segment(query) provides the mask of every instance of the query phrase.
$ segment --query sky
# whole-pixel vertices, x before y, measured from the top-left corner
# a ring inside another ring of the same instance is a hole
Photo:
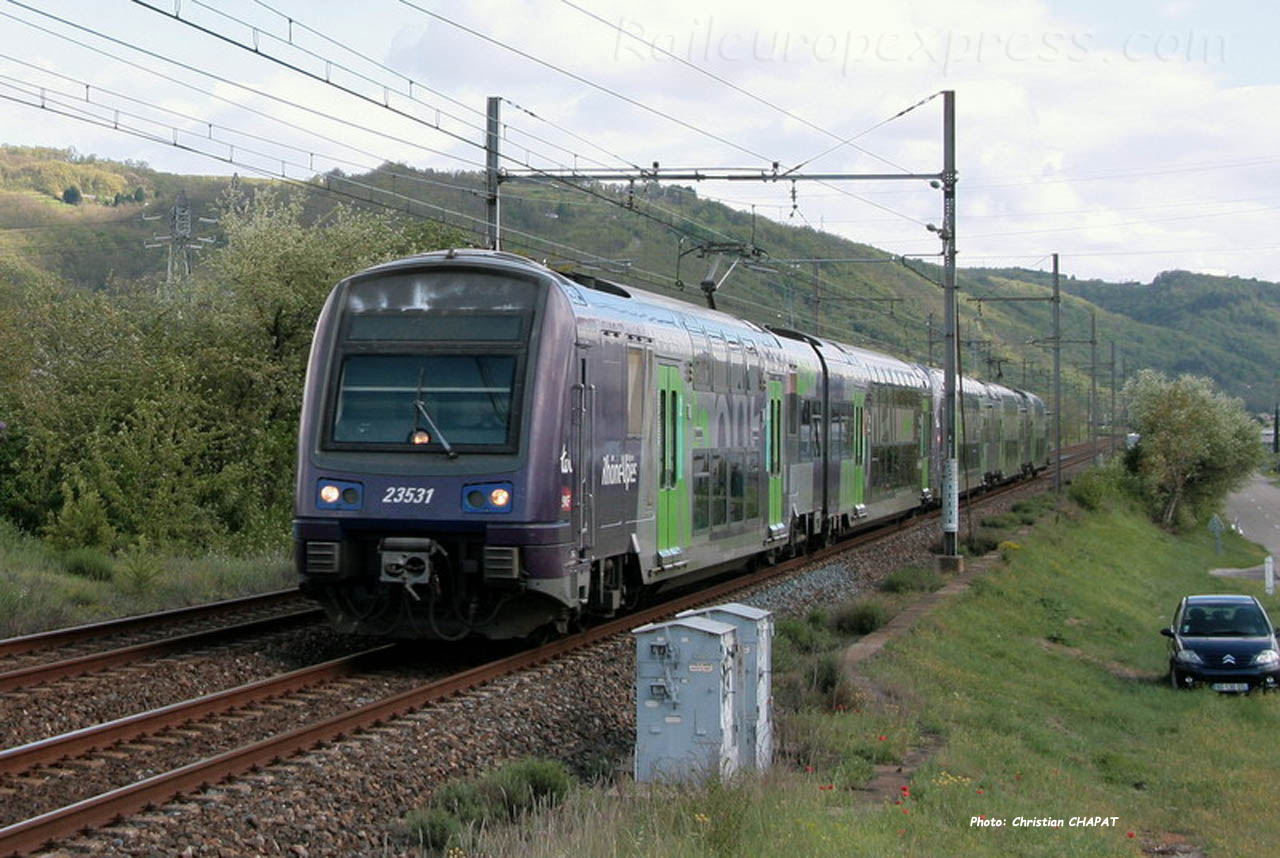
[[[862,174],[937,173],[942,168],[942,90],[955,91],[958,264],[1045,268],[1053,252],[1072,276],[1146,282],[1163,270],[1180,269],[1280,281],[1280,14],[1267,2],[915,0],[911,3],[805,0],[784,3],[581,0],[367,0],[357,3],[319,0],[0,0],[0,143],[60,147],[180,173],[278,175],[299,179],[336,168],[353,174],[390,160],[448,172],[481,168],[486,97],[502,96],[504,168],[633,170],[650,166],[773,172]],[[697,193],[782,222],[813,227],[900,254],[937,254],[941,244],[925,225],[941,223],[941,194],[921,179],[891,180],[701,182]]]

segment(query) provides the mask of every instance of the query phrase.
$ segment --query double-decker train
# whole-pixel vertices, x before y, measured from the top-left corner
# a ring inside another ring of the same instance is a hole
[[[338,283],[320,313],[309,361],[301,416],[293,535],[301,587],[346,630],[403,638],[519,637],[626,610],[645,593],[831,540],[872,523],[927,507],[939,497],[943,373],[935,369],[798,331],[764,327],[733,316],[586,276],[570,278],[517,255],[493,251],[447,250],[378,265]],[[961,485],[986,486],[1033,472],[1048,464],[1047,408],[1035,394],[965,378],[959,388],[965,434],[960,449]]]

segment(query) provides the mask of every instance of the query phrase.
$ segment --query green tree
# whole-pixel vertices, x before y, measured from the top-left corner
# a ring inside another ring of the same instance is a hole
[[[1208,513],[1260,465],[1263,452],[1257,424],[1246,413],[1241,400],[1227,397],[1207,378],[1187,374],[1172,380],[1154,370],[1145,370],[1126,385],[1134,429],[1141,434],[1141,442],[1130,457],[1130,469],[1136,472],[1159,520],[1166,528]]]
[[[138,203],[143,203],[148,198],[143,187],[140,186],[136,188],[133,194],[134,201]]]
[[[197,281],[176,296],[162,298],[144,284],[85,293],[46,282],[0,282],[0,417],[9,427],[0,444],[0,513],[64,546],[119,547],[143,538],[156,546],[254,551],[279,547],[287,540],[297,422],[305,366],[316,316],[334,282],[369,265],[415,252],[459,243],[460,236],[437,226],[342,209],[328,213],[320,224],[304,224],[298,202],[269,192],[222,216],[228,243],[211,254]]]
[[[78,187],[74,185],[70,185],[63,191],[62,198],[63,202],[73,205],[78,205],[82,199],[82,194]]]

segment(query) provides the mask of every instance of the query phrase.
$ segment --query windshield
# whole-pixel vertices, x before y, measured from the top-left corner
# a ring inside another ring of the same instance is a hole
[[[1268,635],[1268,626],[1262,613],[1253,605],[1234,606],[1206,604],[1193,606],[1187,609],[1180,628],[1180,634],[1193,637],[1251,637]]]
[[[352,355],[344,359],[332,437],[336,442],[400,444],[412,443],[411,435],[424,424],[418,407],[419,401],[444,436],[456,445],[505,445],[508,440],[516,362],[515,355]]]
[[[540,284],[531,279],[468,268],[443,268],[394,273],[352,282],[346,295],[337,351],[328,442],[339,445],[388,445],[456,455],[455,450],[512,451],[517,447],[520,394]]]

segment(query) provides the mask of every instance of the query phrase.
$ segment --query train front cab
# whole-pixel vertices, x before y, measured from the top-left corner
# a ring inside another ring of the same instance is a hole
[[[574,400],[574,317],[551,272],[505,254],[451,251],[383,265],[338,284],[320,315],[309,364],[300,428],[294,530],[296,564],[302,589],[323,604],[336,624],[346,630],[398,637],[457,638],[475,632],[498,638],[525,635],[572,612],[581,597],[572,516],[574,484],[568,461]]]

